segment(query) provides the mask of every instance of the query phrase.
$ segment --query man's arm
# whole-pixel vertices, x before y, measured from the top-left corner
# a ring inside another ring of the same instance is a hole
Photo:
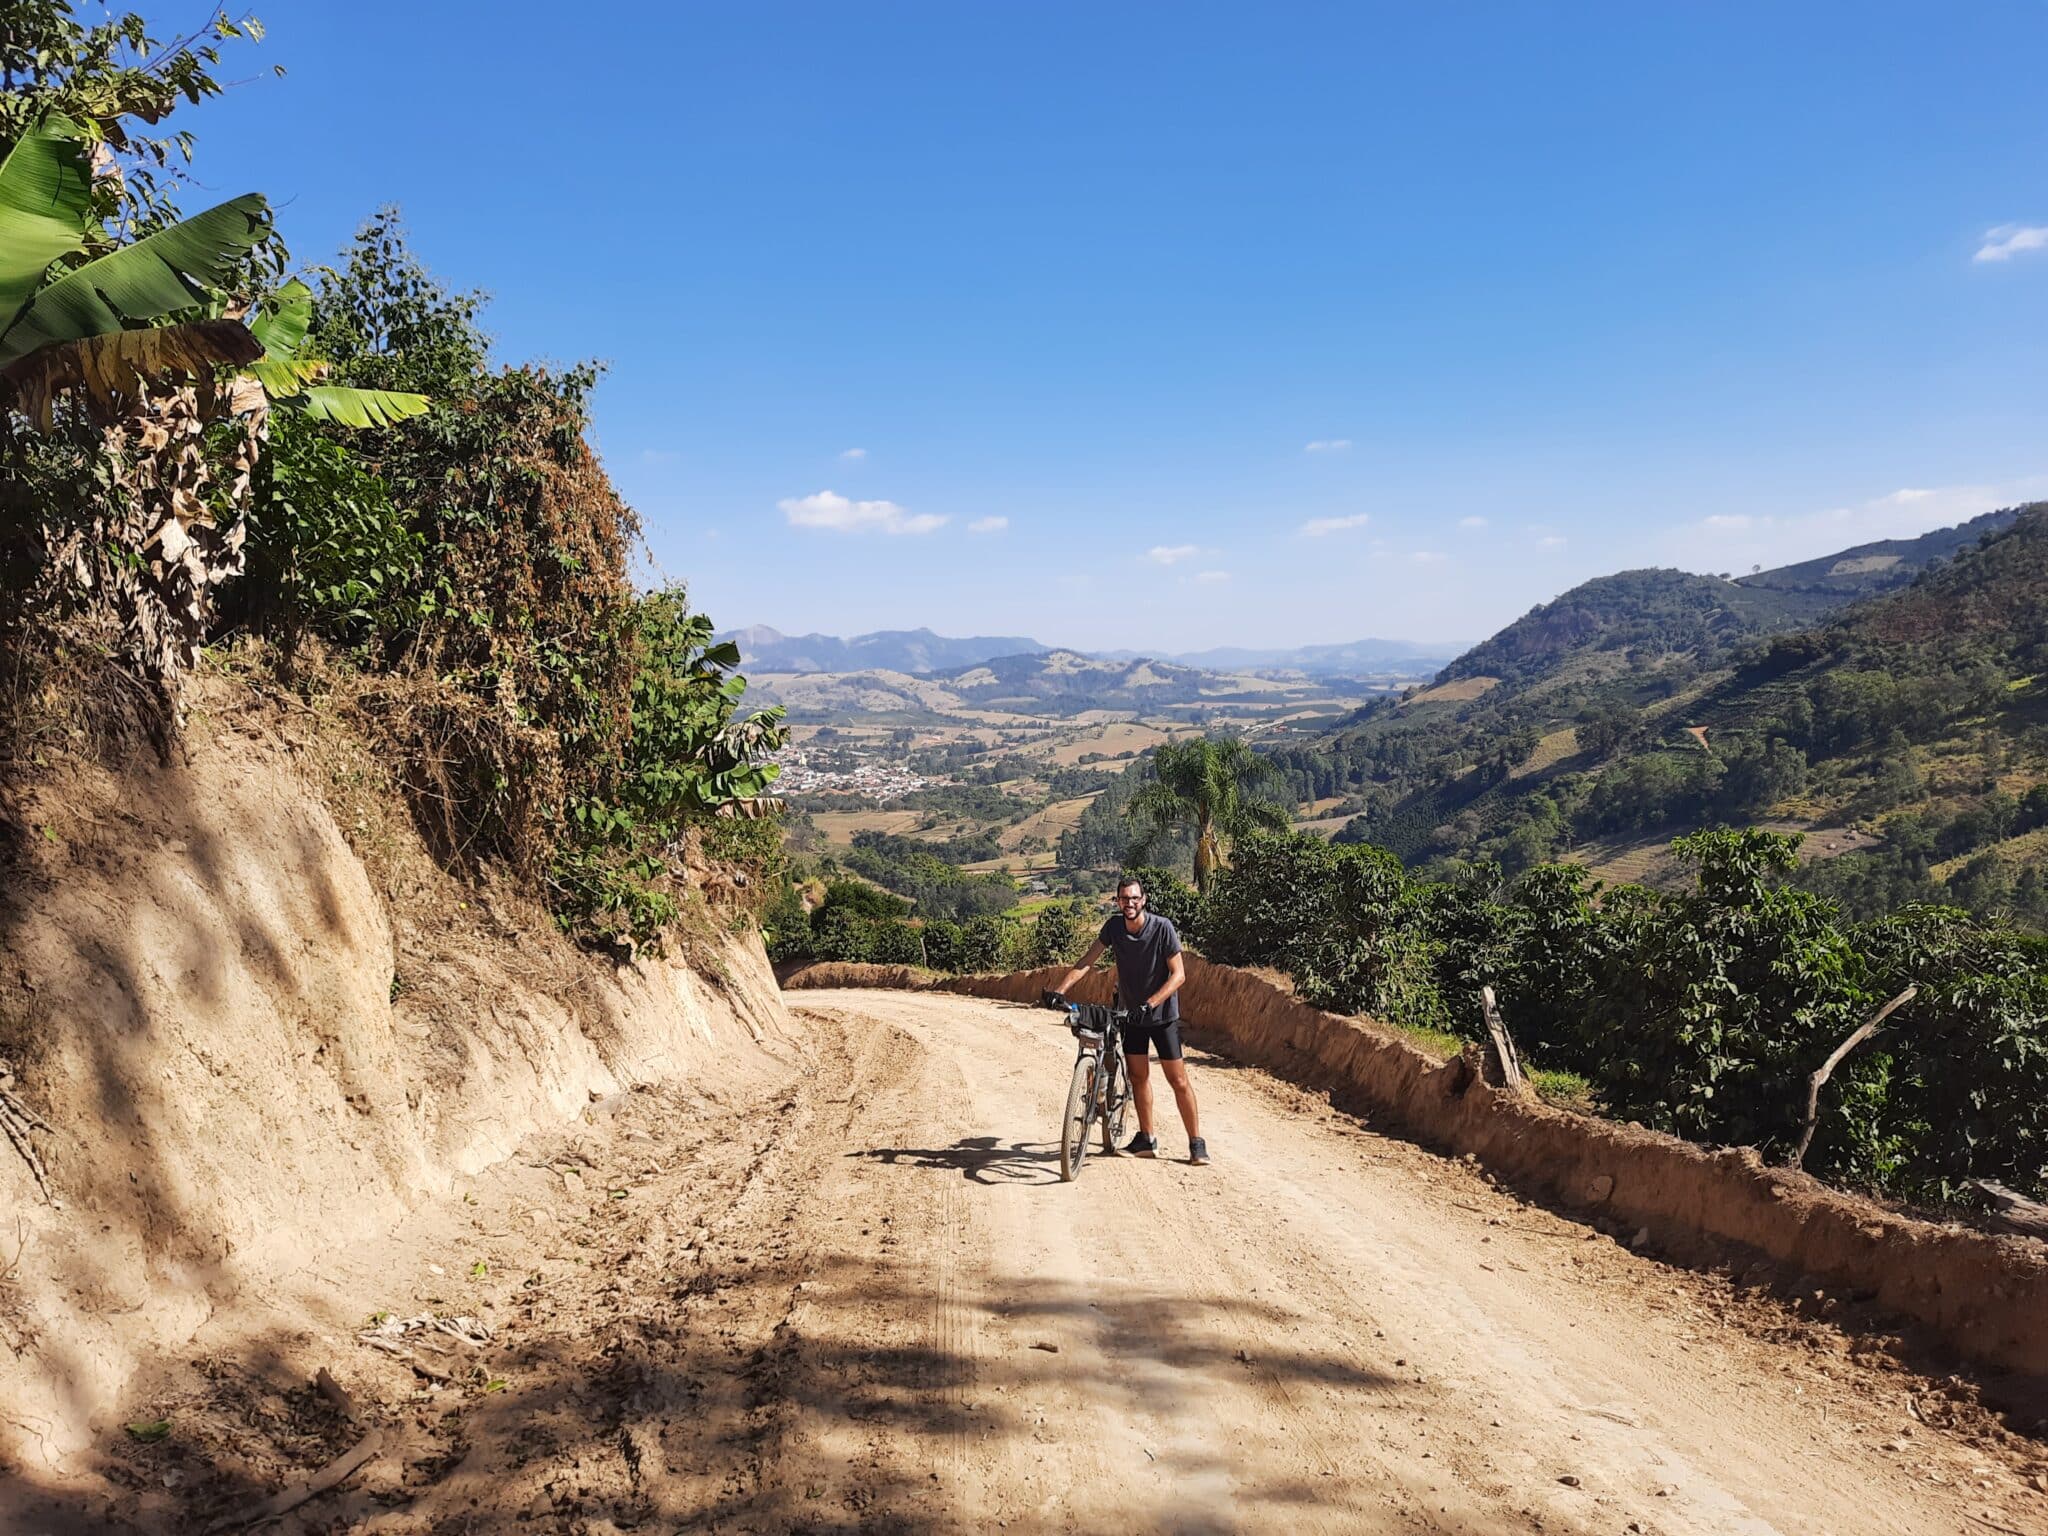
[[[1092,943],[1080,963],[1065,976],[1056,990],[1063,995],[1069,993],[1086,975],[1105,951],[1105,946],[1099,938]]]
[[[1165,984],[1146,1000],[1147,1006],[1156,1009],[1177,992],[1185,982],[1186,973],[1183,955],[1178,950],[1167,957],[1168,976]]]

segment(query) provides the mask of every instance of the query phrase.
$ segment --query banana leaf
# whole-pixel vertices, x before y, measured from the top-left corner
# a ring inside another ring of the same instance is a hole
[[[177,325],[121,330],[50,344],[0,367],[0,381],[10,386],[22,410],[45,432],[51,425],[51,399],[60,391],[71,390],[96,421],[116,420],[150,382],[167,375],[206,379],[219,367],[249,365],[260,351],[249,329],[237,321],[218,319]]]
[[[91,153],[74,126],[64,119],[45,119],[28,130],[8,151],[0,166],[0,331],[4,331],[35,292],[52,261],[82,245],[87,235],[91,197]]]
[[[388,426],[424,413],[432,404],[427,396],[414,393],[335,386],[317,385],[303,389],[303,393],[282,402],[304,409],[308,415],[341,425],[359,428]]]
[[[206,296],[200,284],[222,282],[233,273],[236,262],[268,234],[272,217],[263,196],[249,193],[83,265],[39,290],[0,339],[0,369],[46,345],[108,333],[201,304]]]
[[[427,411],[430,403],[426,395],[318,384],[328,365],[299,356],[312,321],[313,293],[302,281],[295,279],[281,287],[251,323],[251,331],[264,348],[264,356],[250,369],[277,403],[300,409],[315,418],[357,428],[387,426]]]
[[[268,299],[250,324],[250,328],[271,359],[296,362],[312,321],[313,295],[309,287],[300,279],[292,279]]]

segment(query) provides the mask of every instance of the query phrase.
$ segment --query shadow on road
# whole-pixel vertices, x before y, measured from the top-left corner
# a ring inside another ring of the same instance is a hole
[[[889,1165],[906,1165],[919,1168],[956,1169],[966,1178],[983,1185],[1059,1183],[1057,1148],[1048,1143],[1014,1142],[1005,1145],[995,1136],[966,1137],[944,1148],[876,1148],[845,1154]]]

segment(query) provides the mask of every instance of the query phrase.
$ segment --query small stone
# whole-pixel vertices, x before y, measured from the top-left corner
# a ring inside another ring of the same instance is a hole
[[[1601,1174],[1591,1180],[1587,1189],[1587,1199],[1596,1203],[1606,1200],[1611,1193],[1615,1182],[1611,1175]]]
[[[1646,1226],[1638,1228],[1631,1240],[1630,1247],[1640,1248],[1650,1240],[1650,1230]]]
[[[1562,1485],[1575,1488],[1581,1486],[1581,1481],[1578,1476],[1571,1474],[1565,1474],[1556,1479]]]
[[[1881,1443],[1880,1448],[1887,1452],[1898,1452],[1906,1449],[1904,1440],[1895,1438]]]

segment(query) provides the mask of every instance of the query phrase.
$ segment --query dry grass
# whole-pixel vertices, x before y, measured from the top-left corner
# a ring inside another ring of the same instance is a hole
[[[1542,737],[1535,752],[1528,761],[1514,768],[1509,775],[1511,779],[1527,778],[1545,772],[1577,753],[1576,728],[1568,727],[1548,733]]]
[[[906,835],[915,832],[925,813],[912,810],[863,810],[848,812],[813,812],[812,821],[831,846],[852,847],[854,834],[861,831],[875,831]]]
[[[1076,766],[1084,755],[1091,753],[1114,755],[1127,752],[1135,754],[1181,736],[1200,733],[1194,728],[1162,727],[1125,720],[1107,724],[1062,742],[1049,752],[1050,760],[1060,766]]]
[[[1061,834],[1078,823],[1083,812],[1096,796],[1092,794],[1065,800],[1055,801],[1015,825],[1006,828],[999,834],[998,843],[1006,850],[1016,850],[1027,837],[1040,837],[1050,844],[1056,844]]]
[[[1430,703],[1466,702],[1479,698],[1498,684],[1500,679],[1489,676],[1477,676],[1456,680],[1425,690],[1406,701],[1408,706]]]

